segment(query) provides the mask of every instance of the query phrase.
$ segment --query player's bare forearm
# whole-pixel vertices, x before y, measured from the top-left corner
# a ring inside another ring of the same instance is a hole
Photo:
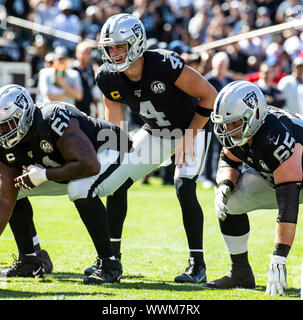
[[[197,113],[195,113],[185,133],[189,135],[190,134],[195,138],[197,134],[205,125],[208,122],[209,118],[207,117],[202,116]]]
[[[232,152],[225,148],[223,148],[220,157],[218,164],[218,168],[217,172],[216,179],[217,184],[224,180],[229,180],[235,185],[237,184],[240,176],[240,172],[238,166],[241,165],[241,160],[236,157],[232,154]]]
[[[65,131],[62,137],[57,141],[57,146],[62,156],[66,162],[64,165],[57,167],[46,169],[46,175],[48,180],[59,181],[67,181],[90,176],[95,175],[100,171],[100,164],[98,160],[96,152],[92,144],[86,135],[82,131],[79,126],[78,120],[74,119],[71,119],[70,125]]]
[[[295,236],[296,229],[296,225],[295,223],[277,222],[276,227],[276,237],[275,242],[278,243],[287,245],[291,247],[293,243]]]
[[[48,180],[57,181],[68,181],[81,178],[90,176],[95,175],[100,171],[100,165],[97,159],[95,154],[93,154],[88,146],[76,137],[71,137],[69,136],[62,142],[61,147],[67,155],[68,162],[62,166],[46,169],[46,175]]]
[[[224,180],[228,180],[232,181],[234,185],[236,185],[240,176],[240,175],[239,171],[231,167],[222,167],[224,168],[219,168],[217,172],[216,179],[217,184]]]
[[[46,171],[46,176],[48,180],[55,181],[68,181],[77,179],[87,177],[94,175],[95,175],[100,171],[91,171],[87,170],[87,165],[86,167],[85,162],[77,161],[71,161],[66,164],[58,167],[52,168],[48,168]]]

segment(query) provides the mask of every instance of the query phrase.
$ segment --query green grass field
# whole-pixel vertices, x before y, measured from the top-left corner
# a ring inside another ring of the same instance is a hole
[[[257,286],[255,290],[202,290],[200,285],[174,284],[174,277],[183,271],[187,265],[188,255],[187,245],[179,206],[173,186],[162,186],[159,178],[152,177],[150,185],[135,184],[129,191],[129,207],[123,234],[122,259],[124,272],[120,284],[93,285],[87,286],[82,283],[84,269],[95,261],[95,252],[87,232],[71,202],[66,197],[32,198],[35,221],[41,244],[49,253],[54,264],[54,272],[41,279],[13,278],[0,278],[0,300],[20,299],[26,300],[164,300],[300,300],[300,275],[303,256],[303,219],[299,216],[296,239],[287,261],[288,281],[290,288],[283,297],[269,297],[264,294],[267,278],[266,273],[270,256],[274,247],[274,235],[276,211],[255,212],[250,214],[251,231],[249,245],[249,257],[255,276]],[[204,190],[199,183],[198,194],[205,216],[204,246],[208,280],[213,280],[226,274],[229,268],[229,256],[220,232],[213,205],[213,190]],[[12,253],[18,254],[9,226],[0,238],[0,268],[7,267],[13,262]]]

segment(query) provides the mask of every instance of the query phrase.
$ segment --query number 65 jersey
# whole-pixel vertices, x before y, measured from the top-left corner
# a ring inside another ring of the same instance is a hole
[[[261,174],[269,182],[271,186],[274,186],[273,173],[279,166],[293,154],[296,142],[303,145],[303,117],[300,115],[285,111],[281,109],[269,106],[267,109],[268,113],[263,124],[254,136],[250,148],[247,143],[241,147],[236,147],[229,150],[238,158]]]
[[[196,100],[173,85],[181,73],[185,65],[184,61],[177,53],[166,50],[158,49],[156,50],[147,50],[144,54],[144,67],[140,81],[134,82],[128,79],[123,73],[115,72],[109,72],[104,64],[100,68],[96,80],[98,85],[105,97],[113,101],[119,102],[129,106],[132,111],[139,114],[150,129],[180,129],[184,131],[188,126],[195,113]]]

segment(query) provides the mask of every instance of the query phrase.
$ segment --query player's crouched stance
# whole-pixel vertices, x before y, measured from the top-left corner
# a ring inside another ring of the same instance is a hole
[[[204,287],[224,289],[235,288],[255,288],[254,276],[248,260],[248,240],[250,228],[247,212],[260,209],[269,209],[278,208],[278,216],[276,226],[275,248],[269,264],[266,294],[270,295],[283,294],[283,290],[288,288],[286,280],[286,259],[294,240],[298,213],[298,206],[303,200],[300,194],[302,183],[303,120],[301,116],[268,106],[260,89],[254,84],[244,81],[235,81],[224,88],[217,97],[211,119],[214,124],[214,133],[223,146],[218,168],[215,208],[219,221],[221,231],[231,257],[231,267],[229,273],[221,279],[205,283]],[[246,169],[242,167],[242,163],[246,165]]]
[[[121,164],[125,154],[131,150],[132,143],[127,134],[109,122],[94,119],[85,115],[72,105],[56,102],[47,103],[37,106],[33,102],[28,91],[23,87],[16,85],[8,85],[0,88],[0,235],[3,231],[9,220],[18,220],[12,213],[16,203],[28,201],[27,196],[38,195],[54,195],[67,194],[74,203],[90,235],[96,249],[98,257],[101,261],[100,266],[90,277],[84,279],[84,283],[94,283],[119,282],[122,272],[122,267],[120,261],[114,257],[110,241],[106,210],[99,197],[106,196],[112,193],[128,179],[129,173]],[[10,270],[20,276],[43,276],[45,270],[34,249],[32,238],[32,210],[26,210],[21,224],[10,221],[11,226],[19,226],[19,230],[13,230],[18,246],[23,246],[18,259]]]

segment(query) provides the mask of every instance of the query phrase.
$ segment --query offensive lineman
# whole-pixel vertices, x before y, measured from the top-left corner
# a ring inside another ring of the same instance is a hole
[[[229,273],[222,278],[206,283],[205,287],[225,289],[238,287],[247,288],[255,288],[255,282],[254,276],[248,261],[248,240],[250,228],[247,213],[254,210],[278,208],[278,216],[276,226],[275,248],[269,264],[266,294],[270,295],[283,294],[283,288],[288,288],[286,280],[286,259],[294,241],[298,212],[299,203],[303,203],[303,198],[300,194],[302,185],[303,119],[301,115],[295,114],[267,105],[264,96],[258,86],[246,81],[235,81],[223,88],[216,99],[211,119],[214,124],[214,133],[224,148],[220,157],[216,179],[218,184],[215,201],[215,208],[219,220],[221,231],[231,257],[231,267]],[[241,171],[242,163],[249,167]]]
[[[19,199],[23,199],[26,195],[53,195],[68,194],[71,201],[73,201],[93,241],[99,258],[102,262],[93,275],[84,279],[84,283],[95,283],[97,278],[98,283],[113,282],[119,282],[122,272],[122,267],[119,261],[115,260],[110,242],[106,210],[99,197],[110,194],[123,184],[128,177],[128,172],[120,164],[124,157],[131,149],[132,143],[127,134],[112,124],[87,116],[72,105],[58,102],[50,102],[35,107],[28,91],[19,85],[8,85],[0,88],[0,234],[2,233],[12,213],[18,194],[18,189],[25,190]],[[44,272],[42,266],[35,253],[32,238],[32,211],[22,212],[22,220],[16,219],[14,233],[20,253],[19,258],[12,271],[21,276],[42,276]]]
[[[106,119],[119,126],[123,118],[125,104],[141,116],[145,124],[133,137],[135,153],[140,151],[145,157],[131,178],[136,181],[157,168],[160,164],[174,153],[177,166],[175,172],[175,187],[182,211],[184,225],[190,253],[189,265],[184,273],[176,277],[174,281],[181,282],[201,283],[206,281],[206,271],[203,253],[203,213],[196,196],[196,179],[203,171],[206,154],[211,138],[211,133],[201,129],[205,126],[209,118],[217,92],[201,75],[186,65],[181,57],[173,52],[165,50],[146,50],[146,36],[144,27],[140,20],[131,14],[118,14],[109,18],[102,28],[99,45],[104,63],[101,67],[97,76],[96,81],[104,96],[105,111]],[[107,198],[107,208],[109,215],[110,232],[115,255],[120,257],[120,245],[124,220],[126,216],[127,198],[127,189],[122,188],[113,195]],[[172,134],[176,133],[177,146],[172,143]],[[94,269],[87,269],[88,274]],[[125,205],[117,208],[121,203]],[[149,149],[152,144],[153,148]]]

